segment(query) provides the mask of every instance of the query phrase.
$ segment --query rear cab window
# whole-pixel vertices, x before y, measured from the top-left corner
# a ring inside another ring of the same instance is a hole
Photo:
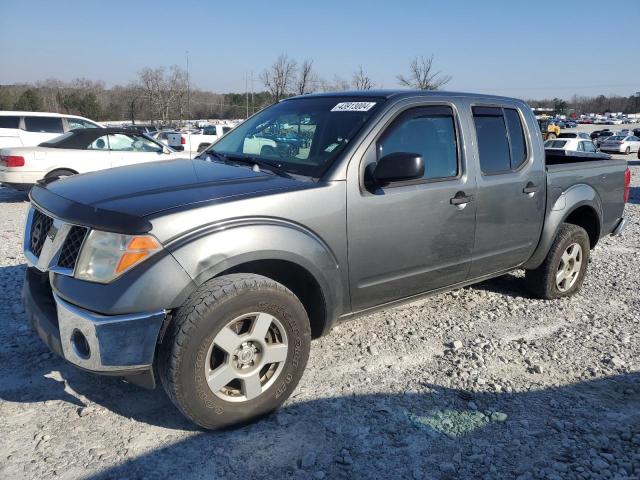
[[[29,132],[46,133],[64,133],[62,119],[61,117],[37,117],[25,116],[24,120],[25,122],[25,130]]]
[[[18,116],[0,116],[0,128],[19,129],[20,127],[20,117]]]
[[[505,173],[519,169],[524,163],[528,157],[526,140],[520,114],[516,109],[507,107],[496,107],[474,106],[472,109],[477,138],[481,169],[484,174],[492,174]],[[552,148],[562,148],[554,145]]]

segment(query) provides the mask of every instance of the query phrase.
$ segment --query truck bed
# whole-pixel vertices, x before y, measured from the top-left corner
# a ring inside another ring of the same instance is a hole
[[[608,159],[602,160],[587,158],[580,156],[572,156],[573,161],[568,162],[566,157],[564,163],[547,163],[546,167],[547,175],[547,209],[551,208],[562,192],[570,188],[575,188],[581,185],[587,185],[593,188],[598,194],[602,210],[602,235],[610,233],[622,215],[624,207],[620,185],[624,185],[624,179],[627,162],[621,159]]]

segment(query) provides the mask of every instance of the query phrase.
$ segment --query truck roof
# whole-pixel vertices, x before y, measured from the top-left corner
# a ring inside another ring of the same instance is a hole
[[[437,98],[444,97],[463,97],[501,100],[522,101],[516,98],[477,93],[424,90],[402,89],[377,89],[373,90],[363,90],[334,92],[316,93],[296,96],[283,100],[284,101],[305,98],[314,98],[318,97],[333,98],[370,98],[375,97],[387,99],[396,98],[404,98],[420,96]]]

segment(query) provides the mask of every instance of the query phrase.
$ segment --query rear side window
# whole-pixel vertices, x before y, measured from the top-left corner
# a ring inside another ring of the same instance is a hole
[[[545,142],[545,148],[548,148],[563,149],[567,143],[567,141],[556,140],[553,140]]]
[[[63,128],[62,119],[59,117],[25,117],[25,127],[26,131],[32,132],[47,133],[63,133]]]
[[[0,128],[4,128],[17,129],[19,128],[20,121],[20,117],[16,116],[0,116]]]
[[[378,158],[397,152],[407,152],[421,154],[425,167],[424,179],[437,179],[457,176],[458,170],[457,145],[455,123],[452,108],[443,106],[441,107],[423,107],[410,110],[400,115],[389,128],[378,143]]]
[[[517,110],[509,108],[491,107],[473,107],[473,113],[478,142],[481,169],[483,173],[491,174],[511,171],[520,167],[525,161],[527,157],[526,142],[521,121]]]
[[[68,126],[69,130],[79,129],[84,128],[95,128],[98,126],[90,122],[79,118],[69,117],[71,118],[67,118]]]

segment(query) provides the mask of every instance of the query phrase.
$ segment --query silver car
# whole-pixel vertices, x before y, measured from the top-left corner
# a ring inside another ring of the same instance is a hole
[[[640,151],[640,138],[635,136],[630,135],[626,136],[622,135],[615,135],[609,137],[600,144],[600,150],[602,151],[627,154]]]

